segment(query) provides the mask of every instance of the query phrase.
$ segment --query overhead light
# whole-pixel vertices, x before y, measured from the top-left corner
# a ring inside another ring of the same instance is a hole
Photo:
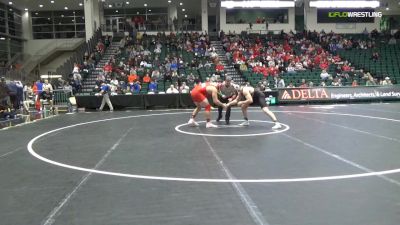
[[[0,40],[5,40],[5,37],[0,37]]]
[[[184,4],[181,2],[178,4],[181,6]]]
[[[150,9],[147,11],[151,12],[153,10]]]
[[[79,3],[79,6],[83,6],[83,3]]]
[[[183,7],[182,11],[184,12],[185,10]]]
[[[139,12],[137,12],[137,15],[139,15]]]
[[[36,11],[35,15],[39,15],[38,11],[37,13]]]
[[[149,6],[145,3],[144,6],[145,7]]]
[[[112,8],[112,5],[111,4],[107,5],[110,7],[108,8]]]
[[[188,17],[185,13],[184,17],[187,18]]]
[[[43,5],[39,5],[40,8],[43,8]]]
[[[389,7],[386,7],[387,12],[389,9]]]
[[[9,11],[13,11],[10,7]]]
[[[54,4],[54,1],[53,0],[49,1],[53,4]]]
[[[171,0],[168,0],[168,3],[171,3]]]
[[[323,1],[310,1],[310,7],[323,8],[375,8],[379,7],[380,4],[379,1],[360,1],[356,0],[346,1],[343,0],[339,1],[327,1],[321,0]]]
[[[12,5],[14,3],[10,1],[9,4],[10,5]]]
[[[294,1],[272,1],[274,0],[260,1],[251,0],[249,1],[222,1],[221,3],[221,7],[228,8],[283,8],[294,7],[295,5]]]
[[[48,18],[46,19],[50,20],[52,19]]]
[[[62,13],[61,17],[63,18],[64,16]]]
[[[105,0],[102,0],[102,2],[105,2]]]
[[[65,10],[68,10],[68,7],[64,7]]]
[[[131,3],[127,1],[126,4],[129,5]]]
[[[25,11],[28,11],[28,8],[25,8]]]
[[[73,11],[73,14],[75,14],[75,11]]]
[[[72,18],[72,22],[75,22],[74,18],[73,20]]]
[[[114,12],[118,13],[120,11],[117,10]]]

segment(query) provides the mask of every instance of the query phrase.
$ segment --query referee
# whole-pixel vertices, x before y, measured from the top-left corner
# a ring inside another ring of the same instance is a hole
[[[99,109],[99,111],[102,111],[106,103],[109,107],[111,113],[113,110],[113,106],[110,100],[110,96],[111,90],[110,86],[103,81],[100,88],[100,92],[99,94],[103,96],[102,99],[101,105]]]
[[[237,92],[233,85],[231,83],[232,79],[230,76],[226,76],[225,79],[225,80],[219,87],[219,100],[223,103],[228,103],[232,101],[236,98],[237,94]],[[231,108],[230,106],[226,108],[225,121],[228,126],[229,125],[230,119]],[[222,119],[222,115],[223,107],[219,106],[218,109],[218,117],[216,121],[218,122]]]

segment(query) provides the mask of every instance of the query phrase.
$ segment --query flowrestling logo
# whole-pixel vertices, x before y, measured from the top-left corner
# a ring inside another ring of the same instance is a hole
[[[378,18],[382,17],[382,12],[328,12],[328,17],[331,18]]]

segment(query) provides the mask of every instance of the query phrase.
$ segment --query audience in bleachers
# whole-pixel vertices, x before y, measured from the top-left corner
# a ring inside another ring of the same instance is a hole
[[[344,52],[355,50],[372,52],[371,58],[372,62],[379,62],[381,57],[379,51],[374,50],[379,46],[377,39],[379,35],[376,31],[354,37],[340,34],[311,31],[307,31],[301,34],[287,33],[282,32],[277,38],[272,35],[239,35],[221,32],[221,40],[228,59],[243,75],[252,86],[258,86],[259,80],[264,88],[271,88],[292,87],[307,87],[317,85],[326,86],[385,85],[389,84],[380,74],[371,74],[356,62],[355,64]],[[92,92],[97,92],[101,82],[105,81],[113,86],[111,94],[162,93],[170,89],[175,92],[186,93],[192,88],[195,79],[199,78],[207,82],[216,82],[224,78],[225,72],[224,65],[220,63],[216,51],[210,44],[208,34],[194,33],[169,34],[159,33],[154,36],[138,33],[135,37],[128,36],[121,39],[118,44],[118,49],[104,66],[101,73],[97,77],[97,85]],[[85,54],[85,63],[78,68],[79,74],[83,74],[83,67],[87,71],[92,70],[111,42],[110,37],[106,37],[104,41],[99,40],[94,53]],[[76,69],[74,68],[73,82],[69,82],[75,91],[79,91],[82,78],[75,76]],[[389,42],[396,45],[396,40],[393,36]]]

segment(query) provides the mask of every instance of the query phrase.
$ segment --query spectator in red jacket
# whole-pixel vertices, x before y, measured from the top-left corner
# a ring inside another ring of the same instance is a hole
[[[216,68],[216,73],[221,74],[224,72],[224,66],[220,63],[217,64],[215,70]]]
[[[105,73],[105,75],[111,75],[113,68],[111,64],[109,63],[107,63],[103,68],[103,69]]]

